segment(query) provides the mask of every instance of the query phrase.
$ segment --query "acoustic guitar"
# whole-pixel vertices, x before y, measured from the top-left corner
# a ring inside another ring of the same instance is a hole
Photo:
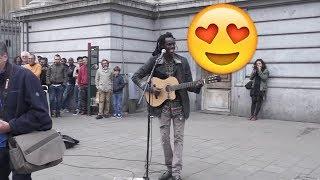
[[[158,93],[145,92],[144,96],[149,105],[153,107],[157,107],[159,106],[168,99],[173,101],[176,97],[175,91],[178,90],[187,88],[191,87],[195,87],[200,81],[203,84],[208,84],[221,81],[221,77],[219,76],[215,76],[213,75],[200,80],[184,83],[179,84],[178,80],[174,77],[169,77],[166,79],[162,79],[155,77],[152,78],[151,81],[152,86],[157,88],[160,89]],[[150,101],[149,98],[149,94],[150,96]]]

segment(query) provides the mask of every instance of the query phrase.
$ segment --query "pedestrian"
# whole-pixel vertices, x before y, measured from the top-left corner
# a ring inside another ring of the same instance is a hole
[[[12,136],[30,133],[34,131],[43,131],[51,129],[52,125],[52,121],[48,113],[48,108],[46,98],[39,81],[35,75],[28,70],[13,64],[8,61],[8,54],[6,46],[4,43],[0,42],[0,93],[1,91],[0,100],[0,180],[9,180],[10,173],[12,172],[12,180],[31,180],[31,174],[19,174],[13,169],[11,169],[10,164],[9,149],[7,141],[8,136]]]
[[[61,64],[66,68],[68,68],[67,62],[66,58],[61,58]]]
[[[36,57],[35,55],[30,53],[29,56],[28,60],[29,58],[28,64],[25,65],[25,68],[30,70],[31,71],[40,79],[41,71],[42,68],[40,64],[36,62]]]
[[[76,66],[75,67],[73,58],[69,58],[68,61],[67,75],[68,79],[66,89],[64,92],[63,97],[63,102],[62,107],[65,111],[69,111],[69,112],[74,110],[73,104],[74,92],[75,85],[76,79],[77,78],[73,77],[73,73]]]
[[[66,72],[67,72],[68,67],[66,58],[61,58],[61,63],[64,67]],[[66,89],[67,85],[65,84],[62,85],[63,89],[63,94],[67,93],[66,92]],[[63,104],[62,105],[63,107]]]
[[[152,115],[159,117],[161,141],[162,146],[163,146],[165,162],[167,169],[158,180],[165,180],[170,179],[177,180],[181,180],[182,162],[182,156],[184,133],[185,120],[189,117],[190,109],[188,91],[192,92],[199,93],[203,85],[200,81],[193,87],[189,87],[189,88],[176,91],[176,98],[173,100],[167,100],[161,106],[155,107],[150,107],[151,116]],[[175,53],[176,44],[175,39],[171,33],[167,32],[158,38],[156,48],[152,55],[153,55],[132,77],[133,82],[143,89],[147,85],[143,78],[149,75],[158,59],[159,61],[155,68],[154,77],[157,77],[161,79],[165,79],[169,77],[175,77],[179,83],[192,82],[192,76],[189,64],[187,59]],[[171,120],[173,124],[174,140],[174,148],[171,147],[170,138],[170,132]],[[160,89],[154,86],[152,86],[147,89],[152,93],[160,94]],[[167,52],[161,57],[161,53],[164,48]]]
[[[20,56],[16,56],[13,61],[14,64],[20,66],[22,65],[22,60]]]
[[[40,60],[39,58],[39,62],[41,66],[41,72],[40,77],[41,85],[47,85],[46,80],[46,76],[48,67],[46,63],[46,60],[44,58],[41,58]]]
[[[88,69],[87,65],[88,61],[87,57],[84,57],[82,58],[83,62],[80,66],[79,70],[78,79],[78,83],[80,94],[80,114],[83,115],[87,114],[88,98]]]
[[[73,115],[78,115],[80,112],[80,92],[78,83],[78,79],[79,69],[80,67],[83,63],[83,58],[79,56],[77,59],[77,63],[73,73],[73,77],[76,79],[74,91],[74,101],[76,108],[76,110],[75,110]]]
[[[254,64],[253,66],[253,70],[250,76],[250,80],[252,80],[252,87],[250,91],[250,95],[252,100],[251,109],[251,115],[248,120],[252,120],[254,121],[256,120],[262,105],[262,103],[266,96],[267,87],[267,83],[269,75],[269,72],[264,61],[261,59],[257,59]]]
[[[48,68],[47,73],[47,77],[46,79],[49,86],[50,106],[52,111],[51,114],[52,117],[61,117],[61,113],[60,112],[62,104],[63,89],[63,85],[66,84],[67,80],[67,75],[65,70],[64,65],[61,64],[61,58],[59,54],[54,55],[54,63]]]
[[[123,115],[122,110],[122,104],[123,88],[125,87],[125,83],[123,78],[121,74],[120,76],[120,71],[121,71],[120,67],[116,66],[114,69],[113,86],[113,92],[112,96],[113,108],[114,113],[113,116],[117,118],[122,118]]]
[[[26,66],[24,65],[28,64],[29,52],[25,51],[21,52],[21,55],[20,56],[22,60],[21,66]]]
[[[112,75],[113,77],[112,69],[109,68],[109,62],[107,59],[103,59],[101,62],[101,64],[102,68],[98,69],[96,73],[95,82],[98,93],[99,105],[99,110],[98,115],[96,118],[96,119],[100,119],[104,117],[106,118],[110,117],[110,102],[112,95]]]

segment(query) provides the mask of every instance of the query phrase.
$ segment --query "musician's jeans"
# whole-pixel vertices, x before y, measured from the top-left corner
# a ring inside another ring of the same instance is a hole
[[[171,115],[166,113],[162,113],[160,118],[159,118],[161,141],[163,147],[165,159],[165,163],[169,171],[172,172],[173,176],[179,176],[181,175],[182,167],[182,161],[183,145],[184,133],[185,119],[182,114],[175,115]],[[174,146],[172,151],[172,149],[170,141],[170,133],[171,119],[173,123],[174,137]]]
[[[6,148],[0,148],[0,180],[9,180],[9,175],[11,171],[9,163],[9,156],[8,149]],[[17,174],[14,172],[13,171],[12,180],[31,180],[31,174]]]

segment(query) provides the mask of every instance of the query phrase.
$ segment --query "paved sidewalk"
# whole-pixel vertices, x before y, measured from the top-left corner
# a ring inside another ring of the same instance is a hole
[[[247,118],[230,116],[199,113],[192,113],[190,119],[186,122],[185,136],[183,180],[238,180],[242,179],[255,180],[320,180],[320,124],[305,123],[269,120],[248,121]],[[63,164],[49,169],[34,173],[33,180],[112,180],[115,176],[130,177],[134,173],[136,177],[142,177],[144,173],[144,163],[146,148],[147,121],[145,113],[133,114],[121,120],[112,118],[97,120],[93,117],[67,115],[63,118],[54,119],[54,126],[63,133],[79,139],[81,144],[75,148],[67,151]],[[151,180],[156,180],[160,173],[165,167],[161,165],[164,161],[159,138],[158,120],[154,118],[152,133],[152,151]],[[105,168],[122,168],[130,171],[114,169],[102,169]],[[78,168],[84,166],[97,168],[98,169]],[[82,156],[84,155],[92,155],[96,157]],[[72,165],[80,167],[72,167],[67,165]],[[120,159],[127,159],[131,161]]]

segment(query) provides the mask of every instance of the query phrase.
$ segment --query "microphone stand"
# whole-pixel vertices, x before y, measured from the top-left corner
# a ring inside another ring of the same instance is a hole
[[[145,176],[142,178],[145,180],[149,180],[149,161],[150,143],[150,136],[151,126],[150,128],[151,120],[151,109],[149,103],[148,105],[148,110],[147,108],[148,114],[148,122],[147,139],[147,148],[146,159],[145,169],[146,167]],[[147,79],[145,86],[143,90],[143,92],[138,102],[138,104],[140,104],[145,92],[146,92],[147,88],[151,89],[151,80],[153,76],[155,69],[155,68],[159,61],[162,57],[160,58],[161,57],[157,58],[154,64],[150,74]],[[150,103],[151,99],[151,94],[150,92],[148,98]]]

